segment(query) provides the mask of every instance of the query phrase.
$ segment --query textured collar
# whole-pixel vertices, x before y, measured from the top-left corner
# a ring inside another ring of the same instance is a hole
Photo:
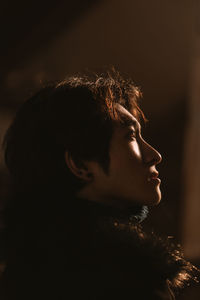
[[[94,220],[102,219],[105,220],[127,224],[137,224],[142,222],[147,216],[149,211],[147,206],[141,205],[135,205],[128,208],[124,209],[117,208],[112,206],[97,202],[86,200],[88,199],[82,199],[76,198],[74,199],[76,207],[80,209],[79,210],[87,215],[89,214],[90,217]]]

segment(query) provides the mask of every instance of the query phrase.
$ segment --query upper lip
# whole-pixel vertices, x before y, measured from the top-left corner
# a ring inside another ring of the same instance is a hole
[[[149,177],[152,178],[157,178],[159,174],[160,173],[155,171],[151,173]]]

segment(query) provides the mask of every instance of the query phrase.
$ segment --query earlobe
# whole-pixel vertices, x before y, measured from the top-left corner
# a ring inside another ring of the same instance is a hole
[[[72,156],[67,150],[65,153],[65,161],[67,165],[67,166],[74,175],[79,178],[85,181],[91,181],[93,177],[92,173],[90,172],[89,171],[87,167],[82,162],[81,166],[78,165],[72,157]]]

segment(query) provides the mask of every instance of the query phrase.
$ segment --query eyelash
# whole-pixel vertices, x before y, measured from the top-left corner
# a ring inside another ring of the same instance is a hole
[[[132,139],[136,139],[137,137],[137,132],[133,131],[131,131],[129,135],[130,138]]]

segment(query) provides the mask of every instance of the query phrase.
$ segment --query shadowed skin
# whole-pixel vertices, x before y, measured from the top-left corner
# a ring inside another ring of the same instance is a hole
[[[88,172],[92,175],[87,185],[78,193],[78,197],[82,197],[92,201],[102,202],[121,208],[131,207],[131,205],[143,205],[152,206],[157,204],[161,201],[160,180],[149,180],[153,172],[157,172],[156,165],[160,163],[162,159],[158,151],[156,150],[143,139],[141,135],[141,127],[137,119],[122,106],[120,104],[116,104],[116,108],[120,114],[124,124],[122,125],[119,121],[115,121],[114,126],[114,130],[110,145],[109,153],[110,159],[109,171],[107,175],[101,167],[98,162],[91,161],[85,162]]]

